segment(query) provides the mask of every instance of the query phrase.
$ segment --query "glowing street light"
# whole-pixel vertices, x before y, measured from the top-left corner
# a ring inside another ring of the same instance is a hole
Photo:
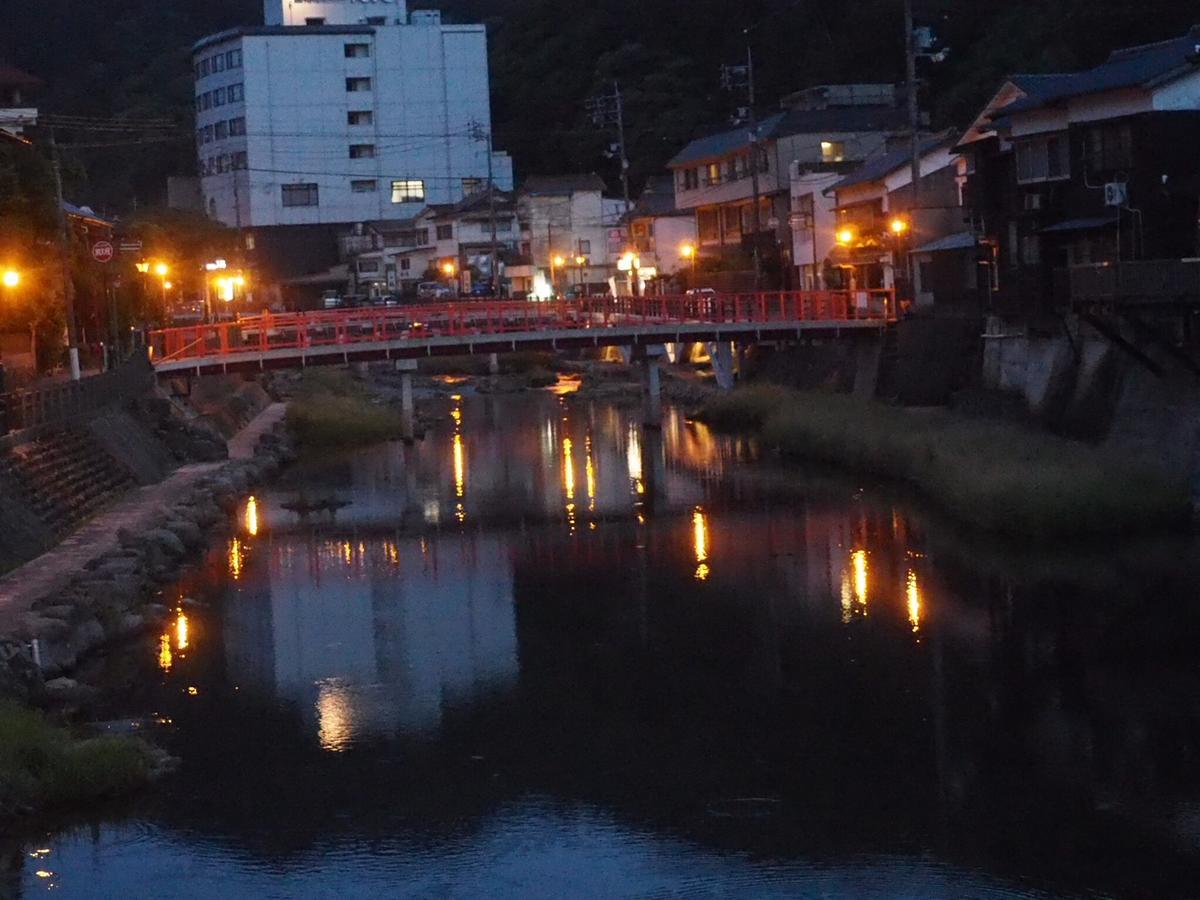
[[[893,234],[898,236],[904,234],[908,229],[908,223],[903,217],[896,217],[891,220],[889,226]]]
[[[854,241],[855,233],[853,229],[849,227],[843,227],[837,231],[835,236],[838,243],[842,245],[848,245]]]
[[[0,284],[7,289],[15,289],[21,284],[21,275],[16,269],[6,269],[0,276]]]
[[[441,265],[441,270],[448,278],[455,276],[457,269],[455,263],[451,261],[446,261]]]
[[[169,274],[170,270],[169,266],[163,262],[157,262],[154,267],[154,273],[161,278],[165,278]]]

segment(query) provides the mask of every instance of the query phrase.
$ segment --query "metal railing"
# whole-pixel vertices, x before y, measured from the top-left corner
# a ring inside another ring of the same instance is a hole
[[[157,365],[182,360],[377,342],[417,342],[437,337],[476,338],[534,332],[559,332],[622,326],[652,330],[677,325],[712,325],[830,322],[893,321],[897,310],[892,290],[863,291],[822,291],[619,297],[602,296],[547,302],[485,300],[284,314],[266,314],[215,324],[179,327],[152,331],[149,338],[152,361]]]
[[[140,352],[123,364],[107,372],[73,381],[68,380],[29,389],[20,389],[0,394],[0,434],[51,424],[55,424],[91,415],[108,407],[131,400],[152,387],[154,382],[153,371],[145,354]]]

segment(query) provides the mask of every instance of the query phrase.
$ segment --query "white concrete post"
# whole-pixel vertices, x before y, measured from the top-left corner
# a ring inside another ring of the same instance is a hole
[[[500,371],[500,367],[498,355],[497,353],[491,353],[488,357],[488,371],[490,375],[498,375]]]
[[[665,348],[661,345],[652,345],[645,348],[645,355],[642,361],[643,375],[642,383],[643,391],[643,421],[648,427],[659,428],[662,422],[660,361],[665,355]]]
[[[417,360],[396,360],[396,370],[401,373],[401,403],[402,425],[402,437],[405,443],[412,443],[415,435],[415,407],[413,395],[413,375],[417,369]]]
[[[734,386],[735,382],[733,356],[733,346],[731,342],[717,342],[708,344],[708,350],[717,384],[722,390],[731,390]]]

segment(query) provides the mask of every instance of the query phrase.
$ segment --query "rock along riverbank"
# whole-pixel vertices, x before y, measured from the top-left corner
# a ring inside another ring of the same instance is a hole
[[[79,535],[7,576],[0,584],[0,696],[32,701],[76,688],[68,676],[91,653],[162,625],[172,612],[157,602],[157,592],[177,574],[183,564],[228,525],[238,503],[251,487],[273,476],[283,464],[294,458],[295,451],[284,424],[282,403],[267,408],[230,441],[230,460],[177,470],[172,484],[125,500],[118,508],[101,515],[87,527],[94,539]]]

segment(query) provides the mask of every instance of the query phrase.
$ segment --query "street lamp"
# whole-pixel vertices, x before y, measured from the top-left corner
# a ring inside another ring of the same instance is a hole
[[[168,265],[163,262],[158,262],[154,267],[154,271],[156,275],[162,278],[169,274],[170,270]]]
[[[908,229],[908,223],[903,217],[895,217],[890,222],[889,227],[893,234],[897,236],[903,235]]]
[[[557,294],[557,280],[556,269],[560,269],[565,265],[566,259],[560,254],[552,254],[550,262],[550,287],[553,292]]]
[[[844,246],[851,244],[855,237],[855,233],[853,229],[849,227],[843,227],[837,231],[835,236],[838,243]]]
[[[680,248],[680,257],[690,262],[692,281],[691,287],[695,288],[697,253],[697,249],[693,243],[683,243]]]
[[[16,269],[6,269],[0,276],[0,284],[7,289],[15,289],[21,284],[21,275]]]

